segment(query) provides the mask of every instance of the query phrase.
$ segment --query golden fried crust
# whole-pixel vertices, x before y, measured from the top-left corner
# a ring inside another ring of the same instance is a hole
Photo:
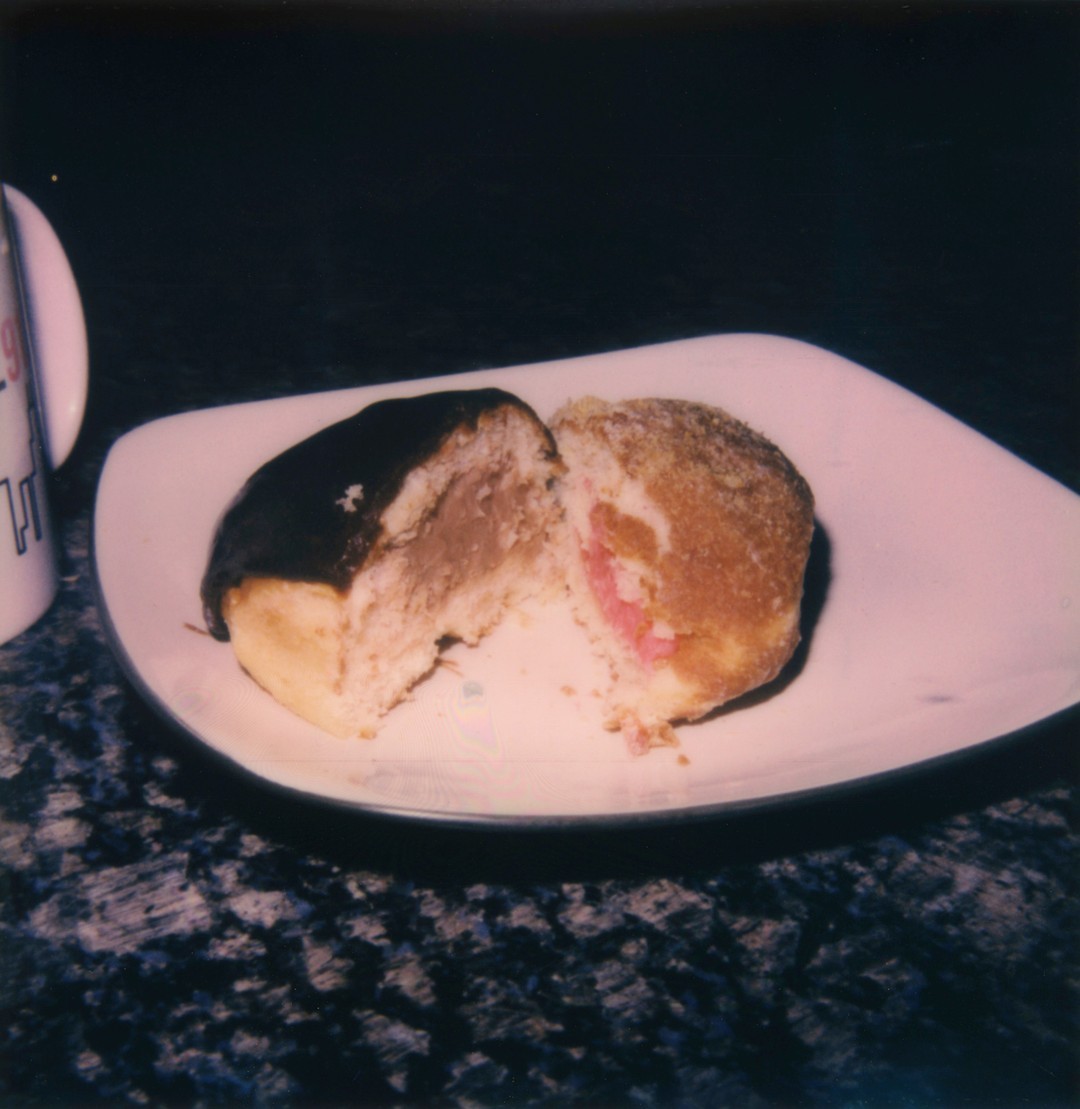
[[[281,704],[334,735],[348,735],[351,730],[339,704],[341,654],[340,643],[344,614],[343,595],[325,583],[295,582],[269,578],[249,578],[226,593],[221,610],[229,628],[234,652],[241,666]]]
[[[607,504],[599,510],[609,546],[619,559],[634,559],[654,568],[655,591],[646,608],[649,616],[675,630],[679,648],[657,666],[668,666],[694,691],[702,711],[772,679],[790,657],[798,641],[798,617],[813,520],[813,498],[808,485],[777,446],[721,410],[685,400],[642,399],[611,405],[588,398],[568,405],[556,418],[556,436],[571,432],[601,439],[628,477],[640,483],[671,526],[666,542],[658,548],[654,530]]]

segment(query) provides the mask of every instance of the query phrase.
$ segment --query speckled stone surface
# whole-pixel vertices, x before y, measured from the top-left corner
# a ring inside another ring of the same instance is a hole
[[[819,342],[917,389],[1075,488],[1074,398],[1076,115],[1068,10],[1004,6],[977,29],[963,11],[851,17],[737,15],[633,27],[467,24],[427,32],[333,16],[256,33],[248,21],[23,16],[8,25],[3,88],[6,176],[45,207],[67,243],[86,300],[95,375],[84,437],[53,485],[65,556],[61,594],[44,620],[0,650],[0,1100],[6,1105],[129,1103],[149,1105],[1058,1106],[1077,1104],[1079,925],[1076,718],[946,767],[830,801],[684,826],[512,834],[425,827],[325,810],[242,781],[157,718],[128,684],[110,650],[96,603],[88,548],[96,477],[116,436],[154,417],[213,404],[554,357],[716,331],[768,330]],[[426,140],[417,150],[384,120],[394,116]]]

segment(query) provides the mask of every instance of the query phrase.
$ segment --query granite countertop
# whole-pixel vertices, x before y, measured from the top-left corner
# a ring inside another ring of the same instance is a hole
[[[94,370],[81,443],[52,484],[64,555],[61,592],[47,616],[0,651],[0,1098],[7,1104],[1063,1106],[1077,1102],[1078,960],[1075,717],[946,766],[829,800],[675,826],[512,833],[426,826],[322,808],[238,777],[160,720],[129,684],[111,651],[95,595],[89,547],[95,486],[111,443],[149,419],[208,405],[530,361],[723,331],[764,330],[814,341],[884,373],[933,400],[1074,488],[1075,236],[1065,230],[1076,193],[1077,114],[1067,9],[1001,6],[979,30],[962,10],[843,19],[742,14],[648,27],[455,24],[404,30],[387,17],[268,25],[235,20],[26,15],[9,26],[5,177],[39,201],[66,242],[86,303]],[[420,152],[360,105],[373,89],[393,98],[411,129],[431,125]],[[481,101],[471,82],[498,79],[506,98]],[[759,76],[778,71],[794,83],[784,92]],[[163,128],[188,156],[165,157]],[[199,81],[174,92],[197,58]],[[898,78],[921,93],[896,100]]]

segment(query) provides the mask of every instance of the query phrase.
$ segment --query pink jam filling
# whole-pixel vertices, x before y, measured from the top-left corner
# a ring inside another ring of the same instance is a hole
[[[591,515],[592,531],[587,547],[582,550],[588,581],[607,621],[635,650],[642,664],[650,669],[658,659],[670,657],[676,650],[676,640],[657,636],[652,629],[652,624],[640,604],[628,601],[618,595],[614,556],[600,538],[601,526],[594,511]]]

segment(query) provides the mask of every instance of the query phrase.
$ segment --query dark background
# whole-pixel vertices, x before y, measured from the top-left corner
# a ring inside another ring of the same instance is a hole
[[[181,407],[573,355],[713,332],[765,331],[809,339],[906,384],[1076,488],[1078,139],[1077,6],[1048,3],[913,4],[309,5],[9,5],[0,19],[0,155],[3,175],[45,209],[66,244],[86,302],[95,377],[81,459],[80,497],[109,441],[135,424]]]

